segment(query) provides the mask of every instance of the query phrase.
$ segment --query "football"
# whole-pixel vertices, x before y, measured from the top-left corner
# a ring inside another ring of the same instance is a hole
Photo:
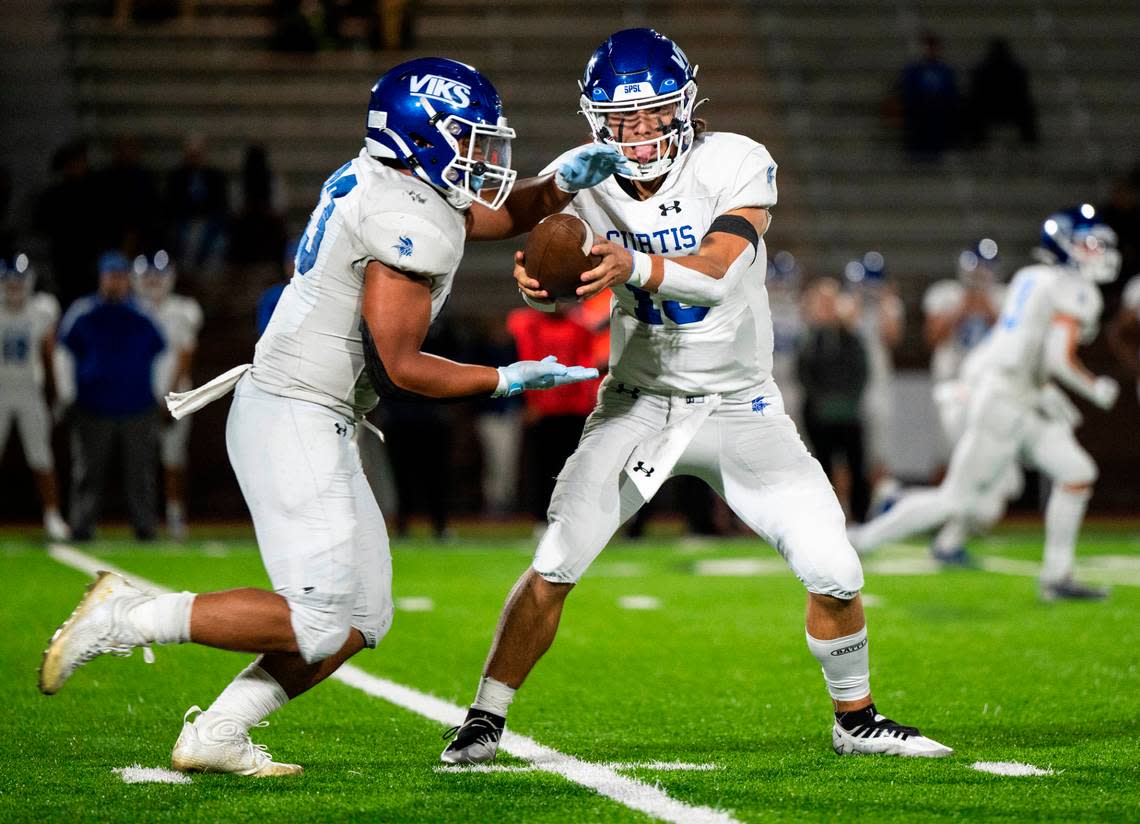
[[[582,273],[595,267],[602,258],[588,254],[594,243],[594,234],[588,225],[577,216],[561,213],[547,216],[530,232],[525,248],[525,267],[528,275],[537,280],[553,299],[575,299],[576,289],[582,285],[580,278]]]

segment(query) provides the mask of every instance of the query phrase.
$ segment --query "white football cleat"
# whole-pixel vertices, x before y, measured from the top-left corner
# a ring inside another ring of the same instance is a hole
[[[836,719],[833,728],[833,748],[838,755],[877,754],[911,757],[944,757],[952,754],[953,750],[938,742],[921,735],[917,728],[902,726],[874,711],[873,719],[861,724],[857,724],[847,729]]]
[[[304,769],[299,765],[274,762],[264,745],[252,743],[248,732],[236,722],[225,718],[206,724],[197,724],[203,717],[201,708],[195,705],[186,712],[182,731],[173,749],[171,760],[173,769],[186,772],[226,773],[254,777],[274,777],[302,774]],[[268,721],[262,721],[257,727],[268,727]],[[193,721],[190,716],[196,713],[200,714]]]
[[[73,612],[54,633],[44,654],[39,676],[39,689],[45,694],[51,695],[57,692],[78,667],[103,654],[111,653],[128,657],[134,647],[143,646],[146,660],[153,660],[146,643],[127,618],[131,609],[151,597],[115,573],[100,571]]]

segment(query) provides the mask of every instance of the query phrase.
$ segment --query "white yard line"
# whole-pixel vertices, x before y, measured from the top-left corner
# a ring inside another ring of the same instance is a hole
[[[672,798],[660,788],[620,774],[608,765],[586,762],[547,747],[528,737],[507,730],[503,736],[500,747],[504,752],[529,762],[535,769],[557,774],[630,808],[663,821],[687,824],[739,824],[730,813],[709,807],[690,805]],[[371,674],[347,663],[330,677],[441,724],[458,725],[464,720],[466,709],[425,693]],[[123,575],[141,588],[156,592],[170,591],[164,587],[121,569],[112,564],[65,545],[49,545],[49,555],[60,563],[92,575],[103,569]]]

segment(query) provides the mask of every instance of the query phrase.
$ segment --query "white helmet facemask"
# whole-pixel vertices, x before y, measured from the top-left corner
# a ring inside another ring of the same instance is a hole
[[[651,180],[666,174],[692,147],[695,135],[692,119],[697,100],[697,85],[691,80],[682,89],[664,94],[623,98],[621,89],[615,90],[614,101],[594,101],[583,95],[580,99],[580,110],[589,123],[595,142],[616,146],[631,161],[616,174],[635,180]],[[648,126],[653,135],[638,139]]]

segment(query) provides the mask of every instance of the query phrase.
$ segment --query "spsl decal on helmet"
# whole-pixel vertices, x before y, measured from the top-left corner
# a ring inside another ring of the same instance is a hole
[[[1121,265],[1121,255],[1117,247],[1118,240],[1115,231],[1098,217],[1095,209],[1091,204],[1085,203],[1079,206],[1057,212],[1049,216],[1042,225],[1040,248],[1045,260],[1072,268],[1085,278],[1098,283],[1107,283],[1116,279]]]
[[[595,142],[615,145],[633,160],[617,173],[639,181],[654,179],[677,167],[692,147],[694,139],[692,113],[696,103],[697,87],[695,81],[697,67],[691,66],[683,51],[673,41],[651,29],[638,28],[620,31],[610,36],[591,56],[580,84],[580,108],[589,123]],[[634,134],[639,129],[643,135],[646,125],[657,133],[647,137]]]
[[[508,197],[517,175],[510,167],[511,155],[510,144],[515,135],[502,114],[502,103],[493,85],[473,67],[445,58],[420,58],[400,64],[380,77],[372,90],[367,121],[365,145],[370,156],[400,160],[420,179],[441,191],[455,208],[467,208],[473,201],[497,210]]]

